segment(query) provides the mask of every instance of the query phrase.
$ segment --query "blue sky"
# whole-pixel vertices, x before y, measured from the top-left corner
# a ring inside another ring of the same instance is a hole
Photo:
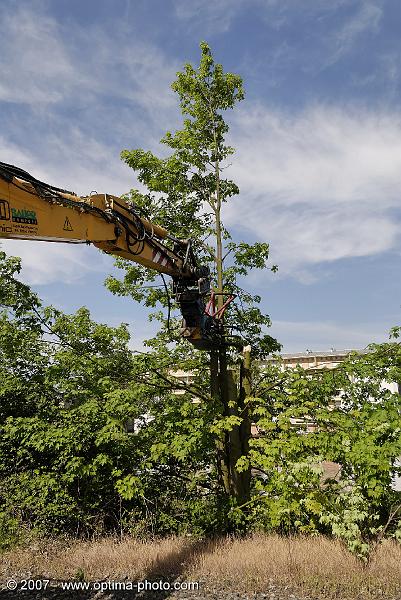
[[[169,86],[184,62],[199,62],[199,40],[206,39],[223,68],[243,75],[247,99],[230,115],[230,141],[236,148],[230,175],[240,186],[241,194],[227,207],[224,217],[238,239],[270,241],[272,261],[280,266],[278,274],[252,274],[246,284],[263,297],[263,307],[273,320],[272,332],[283,344],[286,352],[335,348],[361,348],[372,341],[384,341],[391,326],[401,323],[401,237],[401,121],[400,98],[401,49],[401,3],[395,0],[121,0],[1,1],[2,36],[0,42],[0,160],[16,164],[49,183],[83,194],[95,190],[119,195],[138,185],[133,172],[118,159],[121,149],[142,147],[160,153],[158,142],[166,130],[180,126],[178,104]],[[122,321],[130,323],[135,347],[152,332],[144,310],[127,299],[114,297],[102,287],[105,276],[113,270],[113,260],[92,248],[8,240],[2,244],[6,251],[23,257],[24,277],[46,301],[68,311],[87,305],[96,319],[115,324]]]

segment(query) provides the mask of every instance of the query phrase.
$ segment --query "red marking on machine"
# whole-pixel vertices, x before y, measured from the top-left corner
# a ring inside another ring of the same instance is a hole
[[[170,259],[159,250],[155,249],[152,254],[152,258],[154,262],[161,265],[162,266],[166,266],[171,262]]]

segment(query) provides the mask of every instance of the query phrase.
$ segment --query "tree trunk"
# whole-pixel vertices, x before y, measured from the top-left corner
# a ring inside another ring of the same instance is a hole
[[[224,432],[216,437],[216,460],[219,479],[222,487],[228,497],[230,494],[230,476],[228,458],[228,442],[226,433]],[[218,351],[212,351],[210,357],[211,392],[211,395],[216,404],[220,406],[220,410],[223,417],[226,415],[226,408],[223,401],[220,390],[219,359],[219,355]]]
[[[243,348],[243,360],[240,365],[240,386],[239,400],[238,404],[242,418],[242,422],[239,428],[239,434],[241,446],[241,455],[248,456],[249,454],[249,441],[251,437],[251,421],[249,413],[249,408],[246,402],[246,398],[251,396],[252,391],[251,378],[251,346],[247,346]],[[242,484],[244,491],[245,502],[250,499],[251,470],[250,467],[242,472]]]
[[[239,387],[237,383],[238,377],[235,377],[235,372],[227,367],[226,353],[224,348],[221,352],[211,352],[211,396],[219,403],[222,417],[233,415],[240,416],[242,420],[241,424],[235,426],[228,432],[223,432],[216,439],[217,467],[220,481],[225,493],[236,500],[237,505],[241,506],[249,500],[251,476],[250,469],[238,471],[235,465],[241,456],[247,456],[249,452],[249,441],[251,433],[251,424],[248,410],[245,403],[245,398],[250,395],[250,350],[244,349],[244,361],[240,368]]]
[[[234,426],[230,432],[223,433],[216,441],[218,471],[222,486],[227,494],[236,500],[237,505],[241,505],[248,501],[250,496],[250,469],[240,472],[236,468],[236,463],[241,456],[248,454],[251,429],[248,411],[245,406],[245,397],[250,394],[250,349],[244,355],[244,363],[241,367],[238,391],[233,371],[228,370],[227,348],[223,342],[218,351],[211,352],[211,389],[213,398],[219,399],[223,418],[230,415],[240,416],[243,420],[240,426]],[[216,184],[215,201],[210,204],[214,206],[215,218],[216,251],[217,293],[217,306],[220,310],[224,303],[223,291],[224,287],[223,274],[223,246],[221,220],[220,173],[219,160],[215,160],[215,178]],[[217,155],[217,139],[215,134],[215,147]]]
[[[236,503],[240,506],[249,500],[249,485],[250,481],[247,475],[247,471],[238,471],[236,466],[238,461],[243,455],[242,422],[241,425],[235,425],[229,433],[229,445],[230,451],[229,455],[230,467],[230,473],[231,495],[236,499]],[[239,409],[237,384],[235,380],[234,371],[229,370],[227,374],[230,399],[233,403],[229,410],[231,415],[241,416]]]

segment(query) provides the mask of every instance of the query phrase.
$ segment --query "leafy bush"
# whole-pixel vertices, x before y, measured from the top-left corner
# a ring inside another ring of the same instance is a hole
[[[254,471],[254,495],[249,507],[244,507],[249,522],[253,527],[284,532],[330,533],[344,540],[349,549],[365,560],[370,551],[383,536],[399,537],[401,501],[401,493],[392,489],[392,479],[401,469],[399,461],[401,454],[401,403],[399,394],[390,390],[386,382],[401,383],[401,349],[398,343],[390,342],[382,345],[372,345],[368,353],[352,355],[334,370],[306,371],[300,368],[284,371],[278,366],[271,365],[261,379],[257,397],[247,399],[262,434],[251,441],[248,459]],[[322,464],[323,460],[335,462],[340,466],[338,477],[328,480],[322,479]]]

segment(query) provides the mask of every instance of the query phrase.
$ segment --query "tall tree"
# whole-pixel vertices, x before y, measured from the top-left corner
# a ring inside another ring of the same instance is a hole
[[[170,233],[179,238],[191,238],[198,255],[204,263],[211,265],[218,310],[222,310],[227,295],[235,294],[237,300],[227,313],[224,322],[224,343],[210,355],[209,372],[209,401],[214,405],[217,419],[213,426],[217,452],[216,464],[221,486],[227,496],[240,505],[248,501],[250,486],[250,469],[238,470],[236,465],[239,458],[247,453],[250,434],[250,424],[245,397],[250,394],[249,367],[250,347],[254,355],[263,355],[279,348],[278,343],[264,331],[270,324],[270,318],[259,310],[260,297],[248,293],[239,286],[238,278],[246,275],[250,269],[265,269],[270,249],[266,242],[249,243],[236,241],[224,225],[222,218],[224,204],[239,193],[238,185],[224,175],[228,166],[227,161],[235,151],[227,142],[228,124],[222,115],[245,97],[240,75],[224,72],[222,65],[215,63],[209,45],[202,41],[200,63],[198,69],[187,63],[172,85],[179,98],[183,121],[182,129],[167,133],[160,142],[170,149],[170,154],[163,159],[144,149],[124,150],[121,157],[136,172],[138,180],[148,189],[147,195],[133,189],[129,197],[146,216],[168,228]],[[113,293],[128,295],[148,306],[167,305],[163,288],[147,286],[156,279],[156,275],[143,268],[118,259],[116,264],[127,272],[121,281],[111,276],[106,283]],[[177,342],[174,352],[170,349],[167,359],[170,368],[186,366],[188,358],[192,366],[204,364],[205,357],[195,356]],[[155,353],[165,353],[163,346],[175,337],[168,334],[164,321],[164,332],[151,344]],[[164,313],[158,313],[158,317],[163,321]],[[241,349],[245,346],[249,348],[243,354]],[[234,366],[242,361],[241,369]]]

